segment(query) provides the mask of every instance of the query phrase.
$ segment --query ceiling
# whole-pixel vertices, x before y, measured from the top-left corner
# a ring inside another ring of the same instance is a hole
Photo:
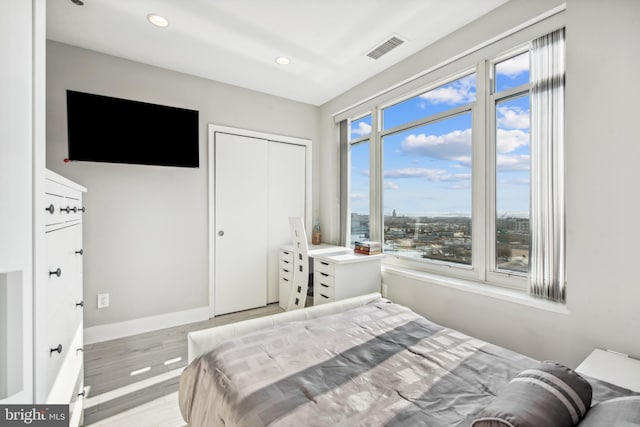
[[[47,1],[47,38],[56,41],[160,67],[319,106],[509,0],[185,0],[83,0],[84,5],[78,6],[70,0]],[[393,35],[404,40],[402,44],[377,60],[366,57],[367,53]],[[150,24],[146,18],[151,12],[161,15],[169,21],[169,27],[160,28]],[[291,59],[290,65],[279,65],[274,60],[282,55]]]

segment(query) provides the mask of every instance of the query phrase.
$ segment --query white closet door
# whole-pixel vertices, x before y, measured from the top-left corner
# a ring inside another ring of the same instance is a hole
[[[269,146],[269,160],[268,164],[269,174],[268,180],[269,184],[268,215],[269,219],[268,244],[268,303],[279,302],[279,251],[281,246],[292,243],[288,217],[300,217],[305,218],[306,164],[306,146],[270,141]]]
[[[216,133],[215,142],[215,235],[214,296],[215,314],[218,315],[266,305],[267,297],[267,253],[265,249],[267,245],[267,194],[268,190],[267,173],[268,145],[265,140],[230,134]]]

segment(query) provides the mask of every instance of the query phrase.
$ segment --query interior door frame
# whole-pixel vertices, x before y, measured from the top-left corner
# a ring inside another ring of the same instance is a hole
[[[215,137],[217,133],[221,133],[261,139],[268,141],[298,145],[305,147],[305,226],[309,241],[312,227],[312,140],[301,138],[268,133],[213,124],[208,124],[208,156],[208,215],[209,283],[209,318],[215,317],[215,235],[216,228],[215,207]]]

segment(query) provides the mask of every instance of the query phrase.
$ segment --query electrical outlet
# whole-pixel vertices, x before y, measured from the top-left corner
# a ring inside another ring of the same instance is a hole
[[[102,294],[98,294],[97,297],[97,307],[98,309],[105,308],[109,307],[109,295],[108,293],[104,293]]]

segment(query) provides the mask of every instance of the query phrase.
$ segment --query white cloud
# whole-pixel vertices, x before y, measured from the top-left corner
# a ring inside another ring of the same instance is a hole
[[[510,107],[505,106],[497,108],[498,116],[497,118],[498,126],[508,129],[529,129],[530,125],[530,114],[529,110],[523,110],[518,107]]]
[[[398,185],[391,181],[384,181],[384,189],[387,190],[396,190],[400,188]]]
[[[383,173],[385,178],[394,178],[398,179],[407,178],[422,178],[434,182],[450,182],[467,181],[471,179],[471,174],[452,174],[446,170],[442,169],[416,168],[401,168],[403,169],[387,170]],[[385,180],[385,189],[387,184]]]
[[[526,171],[530,170],[530,155],[497,155],[497,165],[498,171],[502,172],[509,171]]]
[[[444,135],[431,135],[421,134],[417,135],[413,134],[407,136],[401,144],[401,148],[403,153],[430,157],[443,160],[449,160],[456,161],[465,166],[470,166],[471,160],[471,128],[464,130],[456,130]]]
[[[355,135],[360,137],[365,136],[371,134],[371,125],[368,124],[364,122],[359,122],[357,128],[351,130],[352,135]]]
[[[362,193],[352,193],[351,195],[351,199],[354,200],[364,200],[368,199],[368,194],[366,195]]]
[[[529,133],[516,129],[511,130],[497,129],[497,133],[496,137],[497,143],[497,150],[498,154],[506,154],[514,151],[520,147],[529,145]]]
[[[475,89],[476,83],[475,73],[473,74],[438,88],[432,90],[424,94],[420,95],[420,98],[435,104],[439,104],[443,103],[448,104],[463,104],[475,101],[476,97]]]
[[[500,63],[496,65],[496,74],[500,75],[504,75],[510,78],[515,78],[521,73],[529,70],[529,54],[522,54],[510,59]]]

